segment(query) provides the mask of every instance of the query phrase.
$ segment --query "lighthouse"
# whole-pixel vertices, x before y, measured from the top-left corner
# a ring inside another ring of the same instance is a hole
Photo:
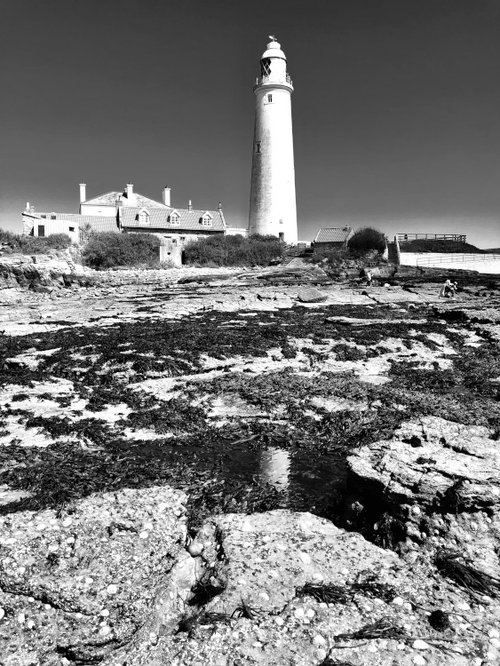
[[[260,60],[260,74],[254,87],[256,105],[251,180],[249,223],[249,234],[273,235],[291,244],[296,244],[298,239],[296,205],[291,99],[293,88],[292,81],[287,71],[286,57],[275,37],[270,35],[270,41]]]

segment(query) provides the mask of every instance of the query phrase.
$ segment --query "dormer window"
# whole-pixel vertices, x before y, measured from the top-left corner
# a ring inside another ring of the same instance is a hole
[[[140,225],[149,225],[150,223],[150,216],[148,211],[144,209],[143,209],[139,212],[138,217],[138,221]]]
[[[206,211],[200,219],[200,224],[203,226],[212,226],[212,219],[213,219],[211,214],[207,212]]]
[[[180,222],[180,215],[176,210],[172,211],[168,217],[168,220],[169,224],[174,225],[178,225]]]

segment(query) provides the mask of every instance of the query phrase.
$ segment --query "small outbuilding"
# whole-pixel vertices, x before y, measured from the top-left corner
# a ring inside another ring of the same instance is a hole
[[[340,249],[346,247],[349,239],[353,234],[353,229],[349,226],[345,226],[338,228],[320,228],[313,241],[313,246],[318,249]]]

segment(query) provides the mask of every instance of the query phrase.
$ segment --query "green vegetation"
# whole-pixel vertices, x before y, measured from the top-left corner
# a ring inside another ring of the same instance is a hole
[[[240,235],[232,236],[217,235],[204,238],[190,244],[184,250],[184,263],[191,264],[221,266],[248,266],[257,265],[266,266],[283,256],[286,245],[275,236],[268,236],[254,235],[247,238]]]
[[[103,269],[121,266],[153,266],[159,264],[159,249],[160,242],[158,238],[151,234],[120,234],[108,232],[91,235],[82,253],[83,263],[95,269]]]
[[[0,230],[0,243],[3,247],[3,251],[9,253],[17,253],[30,255],[35,254],[42,254],[46,253],[50,250],[66,250],[71,244],[71,240],[69,236],[63,233],[55,234],[45,237],[36,237],[17,234],[1,229]]]
[[[386,247],[386,242],[385,235],[380,231],[372,227],[363,227],[356,230],[353,235],[348,241],[348,246],[349,250],[364,252],[371,250],[375,250],[382,253]]]
[[[445,253],[463,253],[482,254],[486,252],[470,244],[458,241],[435,239],[413,239],[415,240],[403,241],[399,240],[400,244],[401,250],[405,252],[422,252]]]

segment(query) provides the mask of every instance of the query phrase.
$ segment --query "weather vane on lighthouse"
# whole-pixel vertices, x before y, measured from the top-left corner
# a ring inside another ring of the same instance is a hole
[[[298,239],[291,104],[292,82],[287,70],[286,57],[274,35],[269,35],[270,41],[260,60],[260,74],[254,87],[256,106],[251,181],[249,220],[249,233],[276,236],[287,243],[296,244]]]

